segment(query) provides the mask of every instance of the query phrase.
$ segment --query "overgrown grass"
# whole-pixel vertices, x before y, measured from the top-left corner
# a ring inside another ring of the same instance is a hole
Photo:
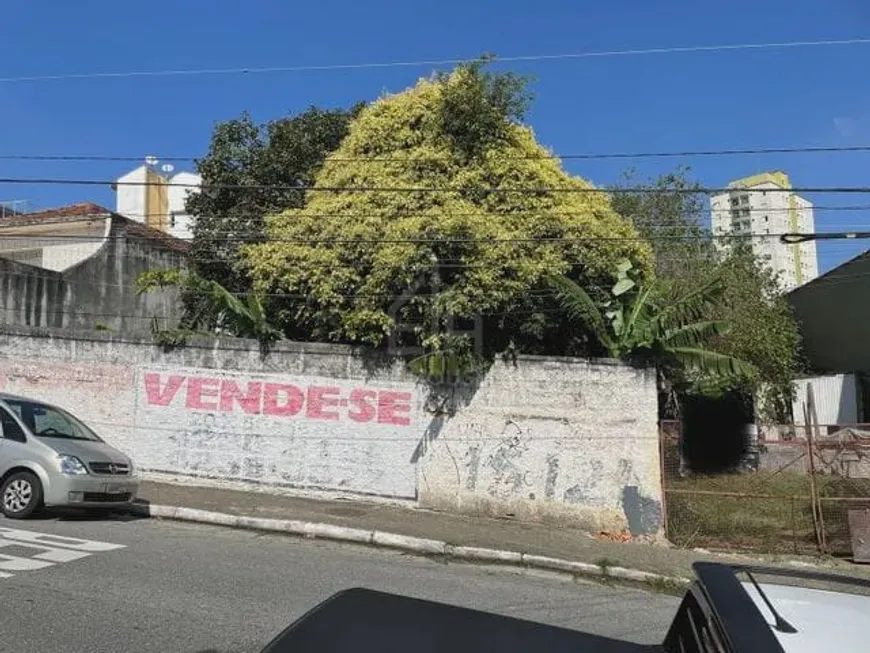
[[[667,481],[668,537],[678,546],[694,548],[737,549],[764,552],[814,553],[817,549],[816,536],[813,524],[810,477],[792,470],[775,473],[767,472],[674,478]],[[870,479],[850,479],[836,476],[816,475],[817,492],[822,499],[822,516],[829,554],[846,555],[851,551],[847,512],[850,508],[870,506]],[[824,497],[867,498],[867,503],[825,500]]]

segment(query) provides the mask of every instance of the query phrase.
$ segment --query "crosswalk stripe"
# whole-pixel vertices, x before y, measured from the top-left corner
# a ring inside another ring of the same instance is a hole
[[[17,573],[44,569],[60,563],[70,562],[91,556],[97,553],[106,552],[125,548],[125,545],[68,537],[25,530],[0,527],[0,579],[11,578]],[[10,555],[2,551],[11,546],[16,554],[21,549],[34,551],[33,555],[26,557],[22,555]]]
[[[39,552],[31,557],[51,562],[68,562],[93,555],[88,552],[56,548],[38,544],[22,541],[7,540],[0,538],[0,550],[5,547],[16,547],[32,549]]]
[[[27,571],[37,570],[47,567],[54,566],[52,562],[36,560],[31,558],[26,558],[4,554],[0,553],[0,570],[4,570],[8,572]]]
[[[116,544],[68,537],[23,530],[0,527],[0,537],[53,547],[62,547],[91,552],[102,552],[125,548],[125,546]]]

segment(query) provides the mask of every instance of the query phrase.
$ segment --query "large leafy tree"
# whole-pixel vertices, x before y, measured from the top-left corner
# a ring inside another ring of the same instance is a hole
[[[195,217],[191,258],[194,270],[198,275],[236,292],[249,290],[249,279],[239,268],[239,248],[245,242],[262,240],[264,233],[264,216],[304,205],[305,193],[295,187],[311,184],[326,156],[336,149],[347,133],[349,123],[362,107],[357,105],[348,110],[311,107],[301,113],[262,124],[255,123],[246,112],[239,118],[216,124],[208,151],[195,165],[203,178],[202,192],[188,196],[186,210]],[[198,313],[201,307],[192,307]]]
[[[474,64],[422,81],[404,92],[383,98],[363,109],[351,125],[348,136],[320,169],[301,209],[291,209],[267,218],[267,240],[244,248],[248,268],[258,292],[285,293],[277,316],[288,337],[384,345],[397,326],[415,325],[396,342],[421,346],[431,351],[468,346],[468,339],[453,339],[447,322],[484,316],[484,347],[492,352],[513,346],[526,351],[564,352],[579,342],[552,310],[552,290],[547,283],[548,276],[574,271],[579,278],[594,284],[610,283],[615,263],[626,258],[644,275],[652,272],[653,256],[630,223],[614,211],[607,196],[584,180],[567,174],[520,121],[529,100],[525,82],[514,75],[490,73],[483,64]]]

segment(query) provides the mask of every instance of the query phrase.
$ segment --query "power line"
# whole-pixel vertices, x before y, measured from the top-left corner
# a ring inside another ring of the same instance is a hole
[[[507,155],[496,160],[535,160],[542,159],[575,160],[670,158],[747,155],[844,153],[861,153],[870,152],[870,144],[856,146],[808,146],[765,148],[709,149],[702,150],[617,152],[591,152],[587,153]],[[39,155],[5,154],[0,156],[0,160],[58,162],[144,162],[144,156],[121,156],[82,154],[59,155],[53,154]],[[329,157],[329,161],[352,162],[417,162],[405,157],[389,156],[375,157]],[[180,156],[159,156],[161,161],[194,162],[204,157]],[[429,157],[436,159],[440,157]]]
[[[216,68],[76,73],[12,76],[0,78],[0,83],[119,78],[196,76],[209,75],[244,75],[391,68],[456,65],[480,61],[479,57],[459,58],[366,63]],[[810,47],[823,47],[870,44],[870,38],[851,39],[707,45],[614,50],[553,54],[522,55],[493,58],[493,63],[513,63],[657,55],[749,50],[759,50]]]
[[[327,213],[306,213],[306,217],[321,219],[360,219],[393,217],[398,218],[415,218],[438,217],[448,218],[461,217],[476,217],[484,214],[496,217],[539,217],[543,218],[560,217],[589,217],[589,211],[540,210],[534,211],[448,211],[440,212],[436,215],[420,211],[390,211],[388,216],[383,213],[357,212]],[[854,204],[833,206],[817,205],[812,206],[812,211],[870,211],[870,204]],[[764,214],[788,213],[794,210],[789,207],[769,207],[764,209],[754,208],[753,212]],[[151,214],[132,212],[124,212],[121,216],[131,218],[148,218]],[[712,207],[700,207],[693,213],[706,216],[713,213]],[[749,208],[748,207],[730,207],[720,210],[725,212]],[[246,218],[229,215],[231,216],[218,216],[223,219]],[[663,224],[661,225],[643,225],[648,226],[674,227],[674,225]],[[635,216],[627,215],[622,217],[628,220],[633,220]],[[193,220],[200,219],[204,216],[188,216]],[[25,213],[15,217],[25,217],[29,214]],[[662,194],[666,195],[669,191],[663,190]],[[293,211],[303,209],[288,209]],[[0,220],[0,227],[4,226]]]
[[[800,187],[767,189],[734,187],[671,188],[664,190],[646,187],[616,187],[612,188],[580,187],[492,187],[474,186],[464,187],[448,186],[438,187],[416,186],[403,187],[383,186],[331,186],[275,184],[212,184],[202,186],[203,190],[216,189],[239,190],[275,190],[342,193],[364,192],[447,193],[464,193],[479,191],[489,193],[509,193],[612,194],[660,194],[664,193],[684,195],[695,194],[713,194],[737,192],[744,193],[754,192],[775,193],[839,193],[843,194],[870,193],[870,186],[822,187]],[[0,178],[0,184],[13,185],[60,185],[83,186],[148,186],[154,183],[147,181],[129,181],[65,178],[8,178]],[[192,188],[190,183],[161,182],[160,187],[171,187]]]
[[[429,237],[423,238],[358,238],[338,237],[278,238],[260,236],[221,236],[210,240],[221,243],[306,244],[335,244],[339,245],[358,244],[421,244],[514,244],[537,243],[545,244],[583,242],[641,242],[670,241],[703,242],[717,240],[779,239],[792,233],[748,233],[716,234],[705,231],[702,235],[598,236],[540,236],[497,238]],[[25,234],[8,234],[0,233],[0,242],[9,240],[47,242],[58,241],[63,242],[70,241],[105,242],[130,238],[125,234],[120,234],[107,236],[93,235],[58,235],[32,236]],[[192,239],[175,239],[184,242],[192,242]]]

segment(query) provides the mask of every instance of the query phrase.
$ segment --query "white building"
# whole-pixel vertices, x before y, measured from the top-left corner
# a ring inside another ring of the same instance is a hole
[[[818,277],[818,262],[815,241],[796,244],[782,244],[778,235],[785,233],[813,233],[815,229],[812,203],[792,192],[788,176],[782,171],[773,171],[747,177],[730,183],[726,192],[715,195],[711,198],[711,220],[713,233],[717,236],[732,236],[744,238],[751,244],[753,250],[779,277],[783,292],[787,292]]]
[[[185,202],[188,195],[200,188],[202,180],[200,175],[188,172],[179,172],[172,176],[168,176],[158,173],[149,165],[143,165],[118,178],[113,187],[116,191],[116,212],[124,216],[165,232],[177,238],[189,240],[192,236],[192,217],[185,211]]]

